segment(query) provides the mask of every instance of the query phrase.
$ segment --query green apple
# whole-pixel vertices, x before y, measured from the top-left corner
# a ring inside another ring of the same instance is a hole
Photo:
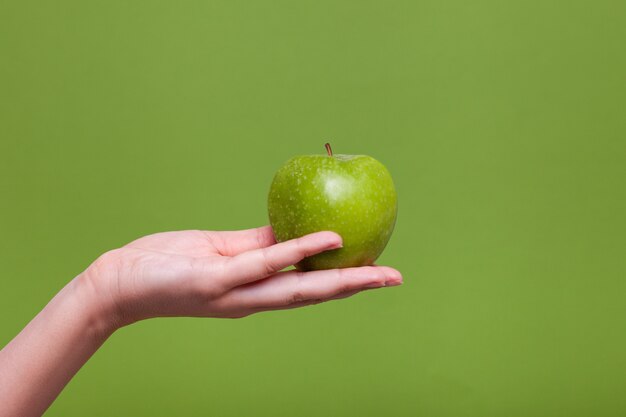
[[[397,195],[392,178],[386,167],[371,156],[332,154],[330,145],[326,143],[327,155],[314,155],[296,156],[285,163],[275,175],[268,196],[269,219],[277,241],[281,242],[319,231],[334,231],[343,237],[343,247],[306,258],[295,266],[302,271],[371,265],[383,251],[393,231],[397,214]]]

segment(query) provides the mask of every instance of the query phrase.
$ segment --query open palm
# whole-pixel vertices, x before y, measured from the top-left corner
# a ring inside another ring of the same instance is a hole
[[[308,256],[342,247],[340,236],[332,232],[320,232],[277,244],[270,226],[248,230],[215,232],[195,230],[159,233],[143,237],[101,256],[87,271],[88,280],[96,290],[110,299],[121,322],[126,324],[145,318],[160,316],[243,317],[261,311],[298,307],[350,296],[366,289],[397,285],[403,281],[399,271],[389,267],[373,266],[306,272],[292,270],[279,272]]]

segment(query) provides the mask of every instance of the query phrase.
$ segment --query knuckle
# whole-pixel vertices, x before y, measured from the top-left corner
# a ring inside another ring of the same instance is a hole
[[[291,275],[292,273],[293,275],[293,282],[298,286],[303,284],[303,283],[307,278],[306,272],[297,270],[292,270],[294,271],[289,271]]]
[[[257,247],[262,247],[266,246],[263,230],[260,228],[256,230],[255,237]]]
[[[346,270],[344,269],[337,269],[333,270],[333,279],[334,279],[339,282],[349,282],[350,278],[350,276]]]
[[[308,240],[306,237],[303,237],[299,238],[294,241],[296,250],[301,260],[302,259],[308,257],[314,254],[315,252],[310,248],[308,244],[307,245]]]
[[[226,266],[222,264],[209,266],[205,261],[195,258],[191,260],[191,267],[192,273],[190,276],[193,284],[192,287],[205,299],[212,300],[220,296],[226,292],[228,288],[225,284],[223,277],[225,275],[224,270]]]
[[[286,301],[286,305],[291,305],[300,303],[307,300],[307,298],[303,292],[299,291],[294,291],[294,292],[290,294]]]
[[[294,249],[295,247],[297,253],[304,255],[306,255],[305,238],[301,237],[296,239],[293,241]]]
[[[336,294],[342,294],[350,291],[353,289],[351,285],[347,283],[343,283],[339,285],[337,289]]]
[[[275,263],[271,256],[269,249],[265,248],[260,250],[262,260],[261,261],[264,268],[264,275],[270,275],[276,272],[281,269],[280,266]]]

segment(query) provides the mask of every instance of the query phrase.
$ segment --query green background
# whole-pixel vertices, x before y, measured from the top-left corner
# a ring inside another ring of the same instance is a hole
[[[267,224],[266,195],[275,170],[296,154],[324,153],[323,142],[331,140],[336,153],[368,154],[382,161],[393,174],[399,194],[399,215],[395,233],[379,263],[395,266],[404,273],[405,285],[305,309],[267,313],[240,320],[162,319],[143,322],[117,331],[68,386],[46,415],[65,416],[611,416],[626,415],[626,3],[620,0],[568,1],[164,1],[50,2],[0,1],[0,345],[7,343],[61,287],[105,251],[148,233],[188,228],[237,229]]]

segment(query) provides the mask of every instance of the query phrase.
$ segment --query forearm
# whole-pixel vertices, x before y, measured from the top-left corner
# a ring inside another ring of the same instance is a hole
[[[6,346],[0,352],[0,417],[18,416],[25,417],[42,415],[69,381],[81,367],[96,351],[114,330],[113,321],[108,320],[106,309],[79,276],[62,289],[36,317]]]

